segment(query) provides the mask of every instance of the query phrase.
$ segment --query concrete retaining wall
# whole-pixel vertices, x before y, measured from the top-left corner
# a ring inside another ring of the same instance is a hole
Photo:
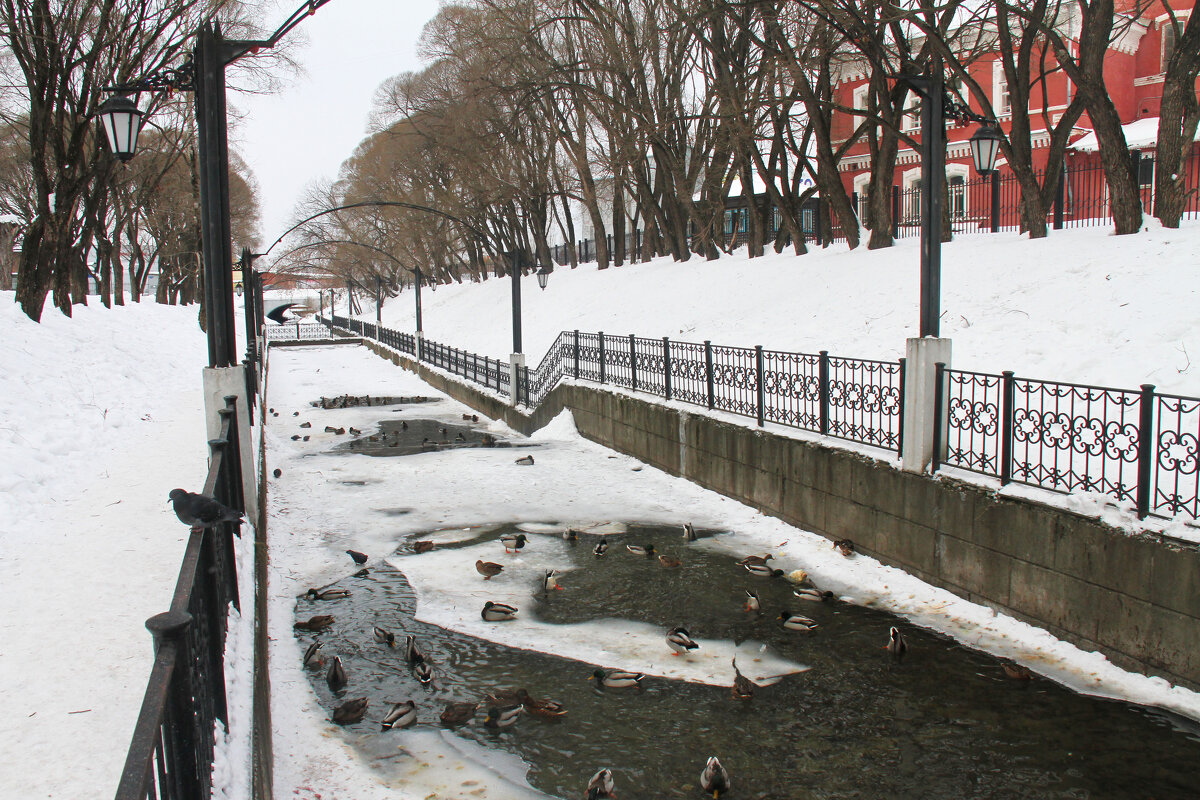
[[[375,352],[416,373],[437,389],[526,434],[541,427],[566,407],[572,411],[579,431],[587,438],[776,516],[796,526],[833,538],[851,538],[859,550],[972,601],[983,603],[1033,623],[1086,649],[1099,650],[1120,666],[1161,676],[1194,689],[1200,689],[1200,551],[1144,535],[1131,535],[1075,513],[1023,499],[1003,497],[986,488],[959,481],[904,472],[885,462],[819,442],[800,440],[718,420],[597,387],[560,384],[533,414],[519,412],[504,401],[366,340]]]

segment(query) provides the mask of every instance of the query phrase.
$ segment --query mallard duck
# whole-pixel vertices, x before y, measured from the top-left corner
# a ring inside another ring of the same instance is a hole
[[[497,689],[484,696],[484,701],[492,706],[507,706],[515,704],[522,704],[526,701],[532,699],[527,690],[523,687],[514,689]]]
[[[408,430],[408,425],[407,421],[402,420],[401,425],[401,429],[404,430]]]
[[[752,564],[765,565],[767,561],[773,559],[773,554],[768,553],[764,555],[750,555],[738,561],[737,564],[743,566],[747,566]]]
[[[425,684],[430,684],[434,677],[432,668],[426,660],[417,661],[413,666],[413,673],[420,683]]]
[[[833,547],[839,550],[843,556],[849,557],[855,553],[855,545],[851,539],[846,538],[838,540],[833,543]]]
[[[319,654],[318,650],[322,647],[322,643],[318,640],[314,640],[308,647],[305,652],[303,658],[303,665],[306,667],[318,667],[323,665],[323,659]]]
[[[417,719],[416,701],[410,700],[402,702],[393,703],[390,709],[381,721],[382,730],[389,730],[395,728],[403,728],[414,724]]]
[[[761,602],[757,592],[752,590],[744,590],[747,598],[744,608],[745,611],[755,613],[761,613]]]
[[[460,432],[456,435],[455,440],[457,442],[466,442],[467,440],[463,433]]]
[[[487,601],[484,606],[481,612],[481,616],[484,621],[505,621],[514,619],[519,610],[516,607],[506,604]]]
[[[362,697],[349,700],[335,708],[332,717],[332,721],[337,724],[344,725],[357,723],[363,719],[369,702],[366,697]]]
[[[516,459],[514,463],[518,465],[532,465],[535,463],[532,455],[527,455]]]
[[[722,793],[729,791],[730,787],[730,779],[727,771],[715,756],[708,758],[700,777],[700,786],[706,793],[711,792],[714,800]]]
[[[339,656],[334,656],[326,674],[326,681],[331,691],[336,692],[345,687],[347,683],[347,676]]]
[[[587,680],[596,680],[599,685],[611,688],[623,688],[634,687],[641,688],[641,681],[645,678],[645,674],[616,669],[606,670],[597,668]]]
[[[508,727],[514,724],[519,716],[522,712],[523,708],[523,704],[516,704],[505,706],[493,706],[488,708],[484,726],[495,729]]]
[[[563,532],[562,538],[566,541],[570,542],[574,542],[578,541],[578,532],[574,529],[568,528]]]
[[[692,542],[697,540],[695,529],[690,522],[683,525],[683,537],[685,541]]]
[[[593,550],[594,555],[599,556],[604,556],[606,553],[609,546],[606,538],[602,537]]]
[[[750,700],[753,698],[756,685],[742,674],[736,665],[736,656],[732,659],[732,664],[735,671],[735,678],[731,690],[731,694],[734,699],[743,700]]]
[[[586,791],[585,800],[615,800],[615,783],[612,769],[604,768],[595,773],[589,782]]]
[[[367,562],[368,558],[367,554],[357,551],[349,549],[345,551],[353,559],[354,563],[361,566]]]
[[[780,613],[779,619],[782,623],[783,627],[788,630],[807,632],[817,629],[818,625],[815,621],[805,616],[793,614],[785,610]]]
[[[363,431],[352,426],[350,426],[348,430],[349,434],[353,436],[357,436],[362,435]]]
[[[412,548],[413,552],[419,554],[433,550],[436,547],[435,542],[426,540],[413,542]]]
[[[793,590],[793,594],[797,597],[801,599],[813,602],[825,602],[835,597],[832,591],[805,587],[799,587]]]
[[[631,553],[636,555],[651,556],[655,555],[655,549],[653,544],[639,545],[627,544],[626,549]]]
[[[887,648],[893,659],[898,663],[903,659],[908,649],[905,641],[899,629],[893,626],[889,631],[889,640]]]
[[[518,551],[525,546],[528,537],[523,533],[510,533],[500,536],[499,540],[505,548],[507,554],[510,550]]]
[[[525,710],[534,715],[546,718],[556,718],[565,716],[567,712],[561,703],[553,700],[545,699],[537,699],[527,696],[523,703]]]
[[[1001,665],[1004,674],[1009,678],[1014,680],[1025,681],[1032,680],[1033,674],[1028,668],[1013,661],[1003,661]]]
[[[315,600],[319,600],[323,601],[346,598],[351,596],[351,592],[346,589],[339,589],[335,588],[322,591],[311,587],[306,593],[306,597]]]
[[[784,576],[784,570],[772,568],[764,564],[756,564],[752,563],[744,565],[744,568],[753,575],[760,577],[778,578]]]
[[[680,625],[669,630],[666,636],[666,642],[675,655],[693,650],[698,649],[699,645],[691,639],[688,631]]]
[[[335,618],[331,615],[314,615],[306,621],[301,621],[294,623],[294,629],[299,630],[317,632],[321,631],[331,626]]]
[[[665,554],[660,554],[658,557],[659,562],[663,567],[670,568],[676,568],[681,567],[683,562],[679,559]]]
[[[472,719],[479,706],[479,703],[463,702],[453,702],[448,704],[440,716],[440,721],[446,725],[455,725],[462,724]]]
[[[405,654],[406,661],[411,665],[424,661],[424,656],[419,649],[414,635],[406,635]]]
[[[546,593],[553,590],[563,590],[563,587],[560,586],[555,575],[555,570],[551,570],[546,573],[543,582],[543,588]]]
[[[476,562],[475,567],[478,573],[484,576],[485,581],[503,572],[503,566],[493,562],[486,562],[480,559]]]
[[[390,647],[395,647],[395,635],[388,631],[377,626],[372,627],[375,640],[381,643],[385,643]]]

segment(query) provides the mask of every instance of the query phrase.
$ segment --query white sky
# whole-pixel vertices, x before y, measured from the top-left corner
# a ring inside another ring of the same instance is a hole
[[[401,72],[421,69],[415,46],[425,24],[438,10],[439,0],[332,0],[300,25],[292,35],[302,31],[307,40],[294,54],[307,72],[291,78],[283,91],[271,96],[230,96],[231,114],[241,112],[245,118],[230,130],[231,147],[241,154],[254,172],[259,185],[262,214],[262,246],[267,246],[290,226],[293,207],[308,185],[322,178],[336,178],[339,167],[364,136],[375,90],[386,79]],[[264,28],[274,29],[301,1],[281,0],[275,16],[263,20]]]

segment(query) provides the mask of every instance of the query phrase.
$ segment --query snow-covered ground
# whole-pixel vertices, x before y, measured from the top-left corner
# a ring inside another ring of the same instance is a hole
[[[187,532],[172,514],[165,495],[174,487],[199,488],[207,468],[200,377],[207,353],[194,308],[167,308],[148,303],[110,310],[78,307],[69,321],[49,307],[40,326],[28,321],[5,292],[0,298],[5,347],[0,350],[0,460],[0,677],[9,699],[0,729],[0,761],[7,765],[46,764],[47,754],[69,753],[71,769],[0,769],[0,798],[101,797],[114,790],[150,669],[151,642],[144,619],[167,608]],[[1115,238],[1101,229],[1059,232],[1038,243],[1007,235],[968,237],[945,247],[943,331],[954,339],[956,367],[1131,387],[1147,381],[1180,394],[1200,395],[1200,369],[1192,367],[1200,305],[1200,224],[1164,232],[1151,223],[1148,234]],[[847,254],[839,248],[799,258],[784,255],[748,260],[741,254],[716,262],[658,263],[598,271],[591,265],[557,271],[544,293],[529,279],[524,292],[526,350],[537,358],[561,330],[574,328],[880,358],[898,356],[917,319],[917,248],[907,242],[889,252]],[[852,576],[812,546],[807,535],[648,468],[634,473],[628,459],[606,459],[598,448],[574,437],[565,422],[547,434],[546,457],[585,467],[594,459],[639,490],[641,519],[676,521],[684,507],[695,517],[737,521],[748,548],[786,533],[794,560],[836,591],[892,609],[995,652],[1015,655],[1057,678],[1197,714],[1195,695],[1113,669],[1108,663],[878,566],[856,559]],[[299,796],[382,797],[384,788],[362,789],[363,776],[346,772],[347,751],[320,723],[297,713],[314,702],[305,678],[283,672],[275,683],[278,720],[305,720],[293,737],[277,740],[277,754],[303,756],[326,788],[303,793],[307,776],[281,768],[279,786],[296,787]],[[509,352],[510,285],[504,280],[423,292],[426,332],[435,339],[498,357]],[[345,544],[274,526],[278,581],[320,580],[346,545],[378,555],[387,551],[397,531],[343,526],[332,512],[314,512],[306,527],[349,536]],[[326,355],[314,355],[292,380],[319,380],[324,394],[381,392],[381,385],[402,386],[403,373],[359,350],[362,368],[346,369]],[[545,522],[570,512],[583,521],[607,516],[585,492],[551,515],[525,491],[493,498],[504,507],[497,517]],[[413,471],[404,503],[425,509],[404,524],[441,528],[470,516],[450,508],[440,515],[420,497],[430,480]],[[286,462],[276,497],[294,497],[296,519],[307,502],[299,470]],[[411,293],[388,302],[384,321],[400,330],[413,330]],[[291,618],[287,597],[275,594],[275,625]],[[295,647],[289,630],[276,632],[276,648]],[[292,458],[287,449],[270,440],[272,457]],[[441,739],[411,747],[433,753]],[[482,491],[478,481],[454,491]]]

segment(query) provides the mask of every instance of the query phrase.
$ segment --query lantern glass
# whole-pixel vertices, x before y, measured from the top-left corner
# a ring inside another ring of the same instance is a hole
[[[536,276],[537,282],[540,288],[543,290],[547,287],[550,272],[544,269],[537,271]]]
[[[124,162],[132,158],[136,150],[138,135],[140,131],[142,114],[133,101],[124,96],[113,95],[96,111],[105,132],[110,149],[115,156]]]
[[[981,175],[989,175],[994,169],[1002,134],[990,124],[979,128],[968,141],[977,172]]]

